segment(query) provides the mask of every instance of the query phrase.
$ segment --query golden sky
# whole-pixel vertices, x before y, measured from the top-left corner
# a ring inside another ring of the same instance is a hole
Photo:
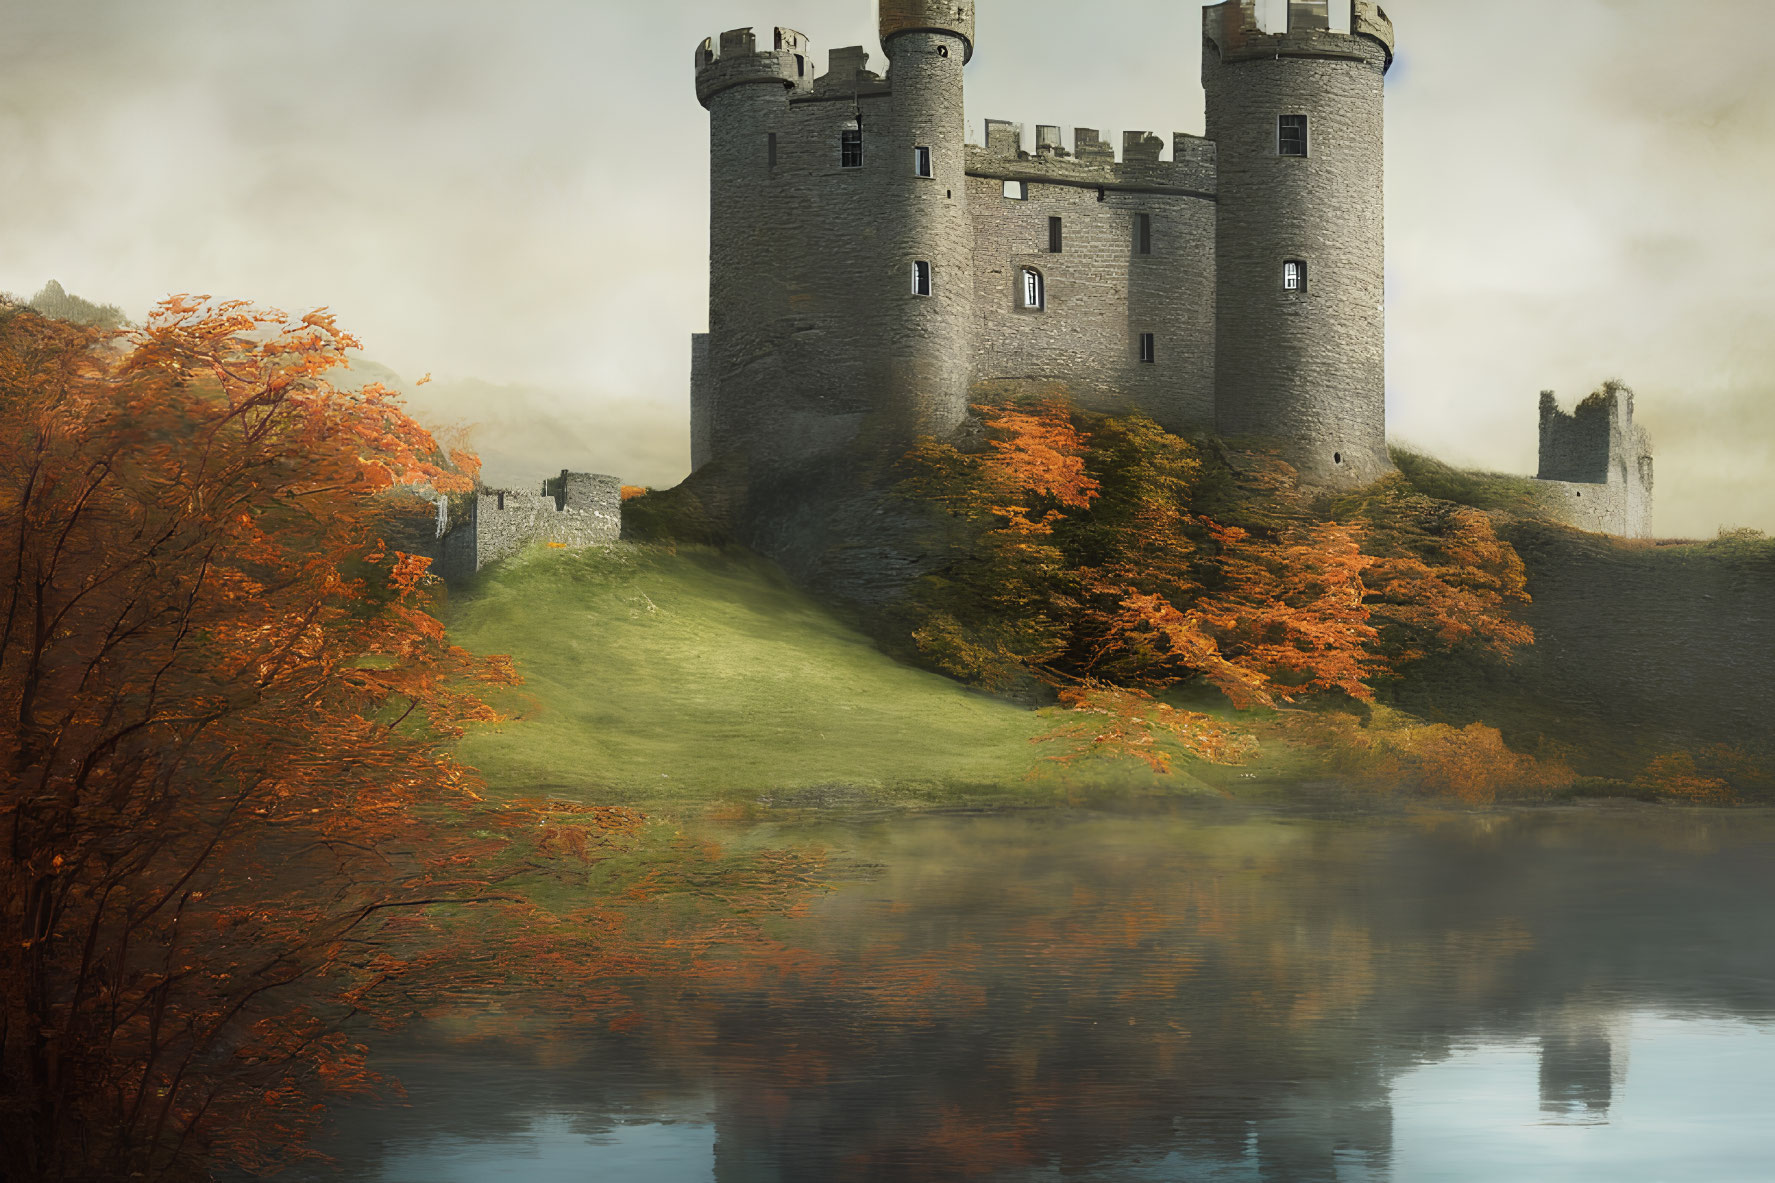
[[[29,295],[49,279],[138,316],[169,291],[207,292],[294,309],[328,304],[366,341],[366,354],[408,378],[434,373],[415,405],[441,419],[475,422],[495,478],[521,484],[566,466],[616,472],[631,482],[673,484],[687,467],[688,335],[706,327],[707,122],[692,93],[692,52],[701,38],[742,24],[795,26],[824,51],[860,42],[876,53],[869,0],[305,0],[0,0],[0,288]],[[1532,472],[1537,391],[1554,387],[1568,402],[1615,375],[1631,382],[1659,453],[1659,532],[1709,536],[1722,524],[1775,529],[1775,308],[1769,275],[1775,255],[1775,48],[1768,0],[1392,0],[1400,52],[1388,86],[1389,405],[1393,437],[1461,463]],[[979,0],[978,47],[969,71],[969,126],[976,139],[984,117],[1120,130],[1202,131],[1198,4],[1180,0]]]

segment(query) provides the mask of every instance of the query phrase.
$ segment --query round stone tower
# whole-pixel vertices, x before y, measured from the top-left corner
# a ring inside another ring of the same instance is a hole
[[[1252,0],[1229,0],[1204,10],[1203,70],[1207,132],[1218,150],[1216,426],[1222,436],[1275,438],[1308,482],[1337,488],[1364,484],[1389,470],[1385,423],[1383,80],[1393,58],[1393,30],[1383,10],[1368,0],[1291,0],[1286,29],[1261,28]]]
[[[972,229],[966,202],[963,69],[973,52],[976,0],[880,0],[880,39],[891,64],[892,120],[879,136],[864,126],[865,142],[881,155],[885,250],[877,259],[882,290],[888,293],[876,346],[885,357],[882,426],[897,434],[946,434],[966,416],[973,317]]]
[[[696,92],[711,121],[710,322],[703,381],[693,391],[693,417],[707,424],[711,439],[721,441],[723,451],[767,456],[781,438],[780,427],[759,403],[758,393],[780,389],[784,377],[775,351],[787,310],[793,262],[785,245],[796,238],[790,210],[770,189],[776,138],[788,120],[790,95],[812,92],[814,71],[807,39],[793,29],[775,28],[769,45],[761,48],[751,28],[729,31],[701,43],[696,53]]]

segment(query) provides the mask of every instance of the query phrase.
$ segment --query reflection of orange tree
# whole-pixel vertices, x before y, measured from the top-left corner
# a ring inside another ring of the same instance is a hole
[[[980,408],[988,438],[977,450],[926,440],[907,460],[906,492],[936,508],[949,543],[941,566],[915,588],[903,606],[922,658],[956,676],[999,692],[1048,684],[1073,711],[1056,732],[1065,762],[1089,752],[1135,757],[1165,772],[1175,751],[1212,763],[1234,763],[1252,752],[1253,727],[1164,699],[1191,684],[1213,688],[1238,712],[1300,704],[1370,704],[1376,684],[1428,655],[1460,651],[1503,662],[1534,637],[1509,611],[1526,600],[1524,566],[1485,514],[1418,496],[1396,476],[1333,506],[1301,487],[1292,469],[1271,454],[1210,448],[1170,434],[1143,417],[1088,415],[1054,399]],[[1500,783],[1542,784],[1562,774],[1508,752],[1494,730],[1427,731],[1411,741],[1433,766],[1462,766],[1446,785],[1473,797]]]
[[[295,321],[242,306],[179,298],[164,303],[143,329],[100,333],[13,310],[0,315],[0,856],[0,1178],[178,1179],[232,1164],[257,1167],[300,1143],[320,1093],[367,1088],[373,1081],[344,1021],[364,1011],[385,1016],[527,975],[578,980],[586,1006],[595,982],[633,963],[620,917],[558,916],[538,904],[552,876],[579,876],[644,844],[633,814],[487,802],[448,748],[468,723],[493,717],[479,690],[515,679],[509,661],[477,658],[449,644],[428,600],[426,562],[382,545],[386,491],[412,483],[460,494],[472,487],[473,456],[444,454],[378,387],[342,392],[326,380],[356,343],[322,312]]]
[[[1206,1140],[1243,1154],[1250,1119],[1285,1101],[1275,1083],[1337,1076],[1355,1104],[1384,1096],[1380,1051],[1366,1044],[1389,996],[1388,974],[1450,1006],[1479,1006],[1529,942],[1517,925],[1488,918],[1387,947],[1339,889],[1319,899],[1309,868],[1322,858],[1329,869],[1352,852],[1316,852],[1311,838],[1278,826],[1258,841],[1227,831],[1172,825],[1167,837],[1116,859],[1057,865],[1046,860],[1016,878],[973,845],[923,851],[887,884],[829,898],[821,908],[849,907],[863,914],[787,931],[775,950],[704,967],[695,1006],[635,1034],[655,1043],[651,1058],[671,1063],[718,1047],[723,1073],[738,1074],[722,1136],[749,1136],[789,1154],[807,1137],[810,1106],[842,1126],[847,1178],[968,1178],[1046,1161],[1061,1148],[1104,1160],[1178,1139],[1168,1114],[1189,1114]],[[858,1063],[892,1076],[891,1101],[858,1080]],[[1350,831],[1339,847],[1386,841]],[[1222,1112],[1212,1108],[1216,1095],[1244,1098]]]

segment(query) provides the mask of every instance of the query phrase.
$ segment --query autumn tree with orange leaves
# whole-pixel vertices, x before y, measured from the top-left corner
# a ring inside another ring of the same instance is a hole
[[[1142,415],[1088,415],[1055,398],[980,408],[988,439],[977,450],[926,440],[907,458],[905,491],[934,508],[948,534],[943,563],[913,591],[905,606],[922,657],[947,672],[995,691],[1044,683],[1084,717],[1064,730],[1088,735],[1096,747],[1168,766],[1154,733],[1209,761],[1233,759],[1244,748],[1221,722],[1154,697],[1189,684],[1212,686],[1236,708],[1270,707],[1330,694],[1366,703],[1377,682],[1427,654],[1467,645],[1501,660],[1533,637],[1508,611],[1526,598],[1521,562],[1484,517],[1390,487],[1327,514],[1279,458],[1217,451],[1167,432]]]
[[[296,320],[238,305],[169,299],[140,330],[101,333],[14,309],[0,314],[0,900],[0,1179],[46,1181],[201,1178],[213,1165],[264,1166],[301,1142],[318,1092],[366,1086],[362,1053],[339,1025],[420,954],[414,942],[391,943],[391,920],[518,903],[497,881],[516,813],[485,807],[445,746],[468,722],[493,716],[474,688],[513,680],[509,662],[477,659],[449,644],[423,593],[426,562],[382,545],[378,495],[400,484],[467,489],[468,478],[380,388],[341,391],[326,380],[355,342],[322,312]],[[450,824],[482,810],[480,825]]]

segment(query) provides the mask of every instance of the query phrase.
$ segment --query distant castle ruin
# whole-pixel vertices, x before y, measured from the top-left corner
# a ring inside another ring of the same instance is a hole
[[[691,439],[694,470],[715,463],[747,479],[860,449],[886,454],[920,435],[946,435],[965,421],[971,392],[985,383],[1003,394],[1063,387],[1084,408],[1113,412],[1137,407],[1169,429],[1275,441],[1308,482],[1325,487],[1359,487],[1391,470],[1385,423],[1383,86],[1396,46],[1391,20],[1372,0],[1289,0],[1279,21],[1255,0],[1226,0],[1202,10],[1206,135],[1160,138],[1142,130],[1123,133],[1121,159],[1099,130],[1037,125],[1031,154],[1021,125],[988,119],[984,146],[965,143],[963,70],[975,51],[975,0],[880,0],[880,39],[890,72],[872,73],[863,47],[837,48],[817,75],[808,38],[793,29],[727,31],[696,49],[696,94],[711,118],[710,330],[692,339]],[[1650,453],[1624,388],[1615,388],[1610,410],[1585,403],[1574,417],[1542,409],[1542,471],[1553,512],[1586,529],[1650,534]]]

